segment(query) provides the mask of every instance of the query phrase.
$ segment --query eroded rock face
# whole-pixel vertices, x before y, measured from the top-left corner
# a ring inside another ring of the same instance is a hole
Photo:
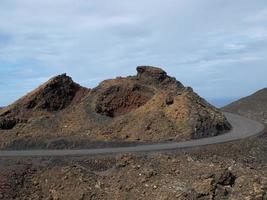
[[[68,76],[66,74],[62,74],[55,77],[51,79],[14,103],[0,110],[0,118],[1,116],[0,125],[0,129],[11,129],[17,124],[30,118],[42,117],[42,116],[62,110],[68,107],[73,101],[76,97],[81,99],[81,97],[85,95],[88,89],[84,88],[80,86],[76,83]]]
[[[137,108],[145,104],[153,95],[153,91],[150,89],[144,86],[137,84],[131,84],[129,85],[113,85],[100,92],[96,104],[96,112],[107,116],[112,117],[128,113]]]
[[[108,80],[99,85],[95,91],[97,93],[96,108],[96,112],[110,117],[118,116],[124,114],[128,113],[142,106],[147,102],[160,90],[165,90],[169,92],[169,94],[166,98],[166,104],[169,105],[173,103],[173,93],[177,92],[177,95],[180,90],[184,89],[184,86],[174,78],[168,76],[166,72],[161,69],[156,67],[146,66],[138,66],[137,69],[137,75],[132,77],[124,78],[119,78],[112,80]]]
[[[131,138],[131,132],[135,132],[137,141],[141,138],[156,137],[164,137],[159,135],[163,133],[174,139],[183,137],[184,139],[205,137],[218,135],[230,129],[231,126],[219,110],[209,104],[195,93],[192,88],[183,86],[179,81],[172,77],[168,76],[166,72],[159,68],[147,66],[139,66],[137,69],[137,75],[124,78],[120,77],[115,79],[105,80],[91,93],[92,99],[95,99],[95,111],[101,115],[107,116],[113,118],[111,126],[103,132],[119,132],[127,138]],[[116,118],[119,116],[125,116],[122,118]]]
[[[164,81],[168,77],[166,72],[159,68],[148,66],[138,66],[137,69],[137,73],[138,71],[137,77],[141,79],[144,78],[144,79],[148,78],[152,79],[157,80],[160,82]]]
[[[185,87],[178,81],[174,78],[167,75],[167,73],[163,70],[159,68],[155,67],[147,66],[138,66],[137,69],[137,76],[138,80],[145,83],[146,84],[153,84],[159,87],[165,88],[169,90],[173,89],[175,90],[180,89]]]
[[[41,90],[35,95],[26,103],[26,107],[29,109],[44,109],[48,111],[57,111],[63,109],[70,104],[78,90],[80,89],[79,85],[78,85],[72,81],[72,79],[65,74],[62,74],[50,80],[48,84]]]

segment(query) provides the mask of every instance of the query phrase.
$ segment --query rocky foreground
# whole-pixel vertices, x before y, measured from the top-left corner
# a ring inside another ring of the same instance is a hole
[[[218,135],[230,130],[231,126],[221,112],[196,94],[191,88],[185,87],[173,77],[168,76],[166,72],[159,68],[146,66],[137,67],[137,75],[126,77],[119,77],[115,79],[106,80],[100,83],[96,88],[90,89],[80,86],[65,74],[54,77],[36,89],[9,106],[0,111],[0,147],[11,149],[40,148],[57,148],[90,147],[92,143],[107,141],[119,142],[123,141],[130,142],[144,142],[174,140],[178,141]]]
[[[163,200],[222,200],[226,199],[235,200],[267,200],[267,135],[265,134],[259,138],[247,139],[242,141],[191,149],[158,153],[140,154],[127,154],[108,156],[65,158],[24,158],[0,159],[0,199],[8,200],[13,199],[27,200],[31,199],[72,200],[80,199],[87,200],[120,200],[131,199],[152,200],[156,199]]]

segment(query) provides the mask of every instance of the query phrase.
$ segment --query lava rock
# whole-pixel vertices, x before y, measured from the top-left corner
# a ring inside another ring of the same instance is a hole
[[[225,186],[233,186],[235,184],[236,176],[229,170],[227,169],[225,170],[218,176],[216,181],[218,185],[219,184]]]
[[[96,107],[95,109],[97,113],[111,117],[115,117],[129,112],[132,110],[136,109],[144,104],[151,99],[154,94],[153,91],[146,87],[136,84],[132,84],[134,85],[113,85],[103,90],[99,88],[99,95],[96,102]]]
[[[6,130],[11,129],[17,124],[18,120],[14,118],[3,118],[1,119],[0,120],[0,129],[4,129]]]
[[[156,67],[146,66],[138,66],[137,69],[137,73],[138,71],[137,77],[142,78],[148,78],[150,77],[161,82],[162,81],[167,78],[167,73],[161,69]]]
[[[41,90],[29,100],[26,104],[26,108],[31,109],[43,109],[49,111],[54,111],[61,110],[68,106],[70,104],[76,93],[79,89],[80,88],[77,84],[73,82],[71,78],[65,74],[64,74],[57,76],[50,80],[45,86],[42,90]]]
[[[165,100],[166,105],[170,105],[173,104],[174,100],[172,96],[167,96]]]

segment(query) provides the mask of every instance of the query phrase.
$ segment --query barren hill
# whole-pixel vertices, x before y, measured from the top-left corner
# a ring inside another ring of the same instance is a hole
[[[196,138],[218,135],[230,129],[230,125],[220,111],[208,103],[194,92],[191,88],[185,87],[173,77],[168,76],[166,72],[159,68],[147,66],[141,66],[137,68],[137,75],[126,77],[119,77],[115,79],[106,80],[102,82],[94,89],[87,89],[78,85],[69,77],[64,74],[54,77],[47,82],[9,106],[0,111],[0,136],[3,141],[1,145],[4,148],[17,143],[42,141],[53,141],[59,138],[67,138],[68,140],[91,141],[142,141],[185,140]]]
[[[267,123],[267,88],[263,88],[265,89],[260,90],[253,94],[247,97],[243,98],[228,105],[223,108],[221,108],[225,111],[237,113],[253,119]]]
[[[51,79],[45,83],[15,102],[9,106],[4,108],[0,111],[0,115],[1,119],[0,124],[0,128],[5,129],[11,129],[17,124],[22,123],[26,123],[32,118],[40,116],[48,116],[55,112],[62,110],[66,108],[72,104],[77,103],[89,90],[80,86],[72,81],[72,79],[65,74],[62,74]]]

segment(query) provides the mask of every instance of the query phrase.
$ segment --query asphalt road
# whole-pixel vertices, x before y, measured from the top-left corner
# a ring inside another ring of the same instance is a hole
[[[183,142],[178,142],[158,143],[146,145],[142,145],[127,147],[103,148],[91,149],[69,150],[34,150],[4,151],[0,151],[0,157],[20,157],[27,156],[31,157],[36,156],[75,156],[90,155],[105,154],[116,153],[139,152],[157,151],[166,150],[171,150],[176,149],[193,147],[206,145],[220,143],[237,140],[256,135],[260,134],[264,129],[264,125],[256,121],[234,114],[228,113],[224,113],[228,120],[232,124],[233,129],[227,133],[218,136],[206,138],[192,140]]]

